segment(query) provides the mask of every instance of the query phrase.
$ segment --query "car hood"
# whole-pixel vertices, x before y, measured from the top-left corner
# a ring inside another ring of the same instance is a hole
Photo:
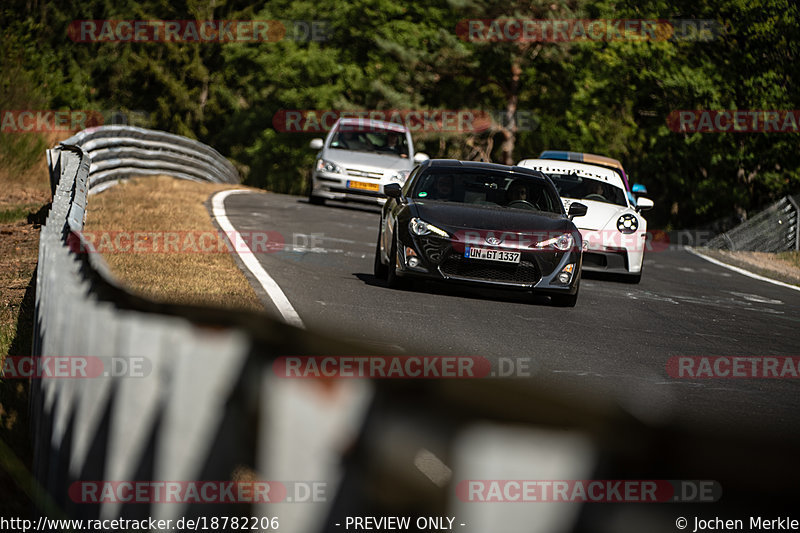
[[[608,224],[613,222],[615,224],[619,216],[627,212],[637,214],[634,210],[626,207],[598,201],[581,199],[580,200],[566,198],[562,199],[566,210],[572,202],[578,202],[587,206],[588,210],[586,215],[582,217],[574,217],[574,223],[579,229],[598,230],[605,228]]]
[[[321,157],[338,165],[348,168],[352,168],[376,170],[380,171],[385,170],[411,170],[413,167],[413,161],[408,158],[403,158],[395,156],[372,152],[363,152],[347,150],[333,149],[327,149]]]
[[[575,228],[571,221],[562,215],[513,209],[484,207],[480,207],[463,204],[432,201],[415,201],[411,207],[411,212],[416,216],[427,222],[449,231],[454,234],[464,230],[495,231],[523,234],[534,234],[556,232],[572,232]]]

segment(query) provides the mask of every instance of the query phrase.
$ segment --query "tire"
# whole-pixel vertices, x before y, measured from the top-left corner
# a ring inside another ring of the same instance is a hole
[[[396,272],[396,264],[398,255],[397,248],[397,234],[395,229],[395,234],[392,242],[392,246],[389,255],[389,263],[387,266],[387,271],[386,280],[389,287],[393,289],[402,289],[405,285],[405,280],[398,276]]]
[[[378,240],[376,246],[374,264],[374,275],[377,279],[386,280],[389,268],[381,262],[381,233],[379,229]]]
[[[553,306],[558,307],[575,307],[578,298],[579,290],[579,285],[575,293],[571,295],[567,294],[551,295],[551,302]]]
[[[325,198],[317,196],[310,194],[308,198],[309,203],[315,205],[324,205],[325,203]]]

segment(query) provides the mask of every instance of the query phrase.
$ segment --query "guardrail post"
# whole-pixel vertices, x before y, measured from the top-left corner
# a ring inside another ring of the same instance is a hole
[[[796,201],[791,196],[787,196],[787,199],[792,206],[794,210],[795,214],[794,221],[795,225],[794,250],[800,251],[800,207]]]

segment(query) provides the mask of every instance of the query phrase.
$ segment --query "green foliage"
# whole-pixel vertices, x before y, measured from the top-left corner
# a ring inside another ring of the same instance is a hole
[[[273,117],[282,110],[425,109],[479,109],[503,113],[515,110],[534,113],[539,123],[535,131],[521,131],[512,124],[497,124],[489,131],[458,134],[419,134],[417,146],[435,157],[481,158],[504,162],[535,156],[543,149],[567,149],[608,155],[622,160],[633,180],[646,184],[657,205],[649,219],[660,226],[687,227],[746,212],[800,188],[800,153],[797,133],[677,133],[667,126],[667,116],[679,109],[798,109],[799,8],[789,0],[694,0],[596,1],[434,0],[425,2],[301,0],[274,0],[264,5],[244,0],[90,0],[66,6],[52,0],[5,0],[0,10],[4,106],[140,111],[146,114],[148,126],[197,138],[214,146],[236,163],[250,184],[281,192],[304,193],[314,156],[307,143],[320,133],[284,133],[273,128]],[[70,21],[85,19],[233,19],[326,21],[329,40],[322,42],[285,39],[278,42],[202,43],[78,43],[67,38]],[[709,41],[468,42],[457,35],[459,21],[500,17],[547,19],[589,18],[620,19],[711,19],[725,31]],[[18,146],[0,137],[0,150],[29,156],[42,148],[36,145]]]

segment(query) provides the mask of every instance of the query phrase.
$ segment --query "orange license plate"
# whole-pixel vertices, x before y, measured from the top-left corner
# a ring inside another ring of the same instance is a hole
[[[347,186],[349,188],[364,190],[371,191],[376,191],[374,192],[380,191],[380,184],[376,183],[371,183],[356,181],[348,181]]]

